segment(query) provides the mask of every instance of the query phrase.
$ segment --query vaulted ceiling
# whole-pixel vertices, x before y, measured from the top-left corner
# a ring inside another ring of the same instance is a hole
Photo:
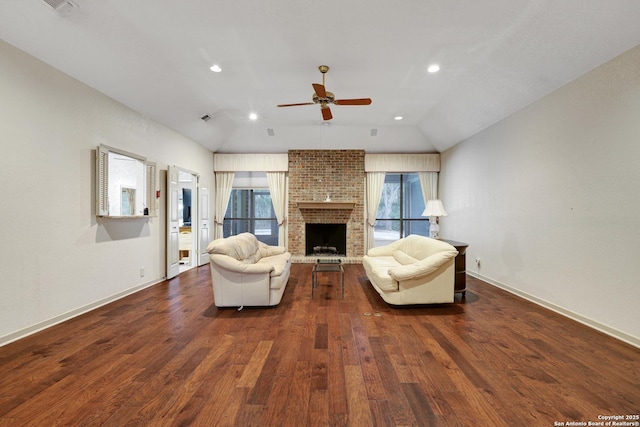
[[[370,152],[440,152],[486,128],[625,51],[640,44],[640,1],[636,0],[250,0],[73,0],[75,8],[60,0],[3,0],[0,15],[0,38],[137,111],[217,152],[285,152],[291,148],[364,149]],[[311,102],[313,91],[311,84],[323,82],[318,65],[329,65],[325,87],[339,99],[369,97],[374,101],[368,106],[331,105],[333,120],[323,122],[319,105],[279,108],[277,104]],[[427,66],[439,63],[440,72],[428,73]],[[214,63],[223,69],[218,74],[209,70]],[[256,121],[248,118],[250,112],[257,115]]]

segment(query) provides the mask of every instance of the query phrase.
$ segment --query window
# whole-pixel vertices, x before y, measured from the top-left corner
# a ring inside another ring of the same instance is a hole
[[[255,235],[261,241],[269,245],[278,245],[278,225],[271,198],[270,193],[268,189],[233,189],[231,193],[229,202],[223,223],[223,236],[227,237],[245,232],[249,232]]]
[[[421,216],[425,206],[418,174],[394,174],[386,173],[381,198],[376,218],[376,225],[374,230],[375,246],[381,246],[412,234],[429,236],[429,219]]]

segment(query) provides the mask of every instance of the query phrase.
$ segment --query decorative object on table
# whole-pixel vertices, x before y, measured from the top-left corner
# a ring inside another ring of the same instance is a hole
[[[425,217],[428,216],[430,224],[429,233],[429,237],[436,239],[439,239],[439,217],[448,215],[444,209],[442,201],[438,199],[428,200],[425,209],[421,215]]]

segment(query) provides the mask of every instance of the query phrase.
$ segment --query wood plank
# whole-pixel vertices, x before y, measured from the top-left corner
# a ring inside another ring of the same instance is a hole
[[[348,364],[345,368],[346,388],[349,411],[349,419],[352,425],[357,426],[363,426],[372,425],[371,413],[369,408],[364,381],[360,367]]]
[[[261,372],[273,343],[272,341],[260,341],[249,362],[246,366],[242,376],[237,383],[237,387],[244,387],[253,388],[255,385]]]
[[[329,411],[332,417],[334,417],[333,423],[337,423],[348,418],[339,418],[338,415],[348,415],[348,404],[346,390],[346,382],[344,364],[342,358],[342,348],[339,337],[333,336],[331,340],[327,354],[327,385],[329,393]]]
[[[409,406],[413,412],[416,420],[418,420],[418,425],[422,425],[429,426],[434,424],[438,419],[432,408],[427,396],[418,384],[414,383],[406,383],[401,385],[403,393],[409,404]]]
[[[289,397],[283,412],[283,426],[291,427],[295,427],[308,424],[309,410],[309,405],[311,397],[310,376],[311,378],[311,363],[306,361],[301,361],[296,363],[296,367],[291,377]]]
[[[385,388],[390,413],[390,417],[394,420],[394,425],[416,425],[417,422],[410,407],[410,403],[403,393],[403,388],[404,384],[400,383],[389,357],[384,348],[379,337],[372,337],[370,340],[371,349],[376,361],[381,381]]]
[[[329,426],[329,420],[327,390],[325,389],[317,389],[311,391],[307,421],[307,425],[311,427],[316,426]]]
[[[361,367],[367,391],[367,396],[369,400],[387,400],[387,391],[384,385],[378,369],[377,361],[375,359],[367,336],[363,329],[357,328],[359,329],[354,330],[354,335],[359,358],[360,367]]]
[[[349,366],[358,365],[358,358],[357,351],[355,347],[355,340],[353,334],[352,324],[348,313],[339,313],[340,327],[340,342],[342,350],[342,358],[344,366]]]

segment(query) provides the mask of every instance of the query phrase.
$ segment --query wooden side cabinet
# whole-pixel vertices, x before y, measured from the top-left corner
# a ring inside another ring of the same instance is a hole
[[[458,250],[458,254],[455,259],[455,278],[454,293],[461,293],[464,298],[466,295],[466,251],[468,244],[466,243],[454,241],[444,239],[442,240],[453,246]]]

